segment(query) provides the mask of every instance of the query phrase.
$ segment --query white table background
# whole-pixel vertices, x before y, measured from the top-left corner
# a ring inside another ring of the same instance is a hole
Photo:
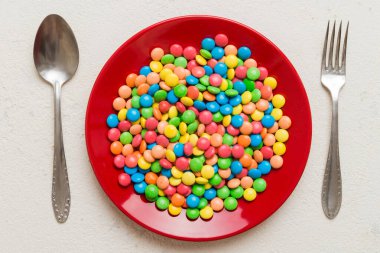
[[[277,0],[235,1],[178,1],[172,0],[148,1],[10,1],[0,0],[0,226],[0,252],[196,252],[266,252],[380,252],[380,167],[379,143],[380,49],[379,11],[380,1],[281,1]],[[227,17],[249,25],[269,38],[289,57],[303,80],[310,101],[313,118],[313,140],[309,160],[300,182],[288,200],[274,215],[254,229],[229,239],[207,243],[188,243],[165,238],[141,228],[122,214],[111,202],[101,189],[92,171],[86,151],[84,136],[84,119],[88,97],[97,75],[108,58],[124,41],[143,28],[164,19],[186,14],[207,14]],[[80,48],[80,64],[76,75],[63,89],[62,105],[64,138],[72,198],[72,206],[68,222],[62,226],[56,223],[50,203],[53,148],[53,89],[39,78],[33,64],[32,52],[35,33],[43,18],[50,13],[62,14],[74,31]],[[347,82],[340,97],[340,150],[343,181],[343,204],[338,217],[330,222],[322,212],[320,197],[322,180],[328,147],[331,103],[328,93],[321,87],[319,79],[322,44],[328,19],[350,20],[348,51]]]

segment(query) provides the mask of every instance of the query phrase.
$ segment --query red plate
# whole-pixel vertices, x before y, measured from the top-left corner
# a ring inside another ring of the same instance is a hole
[[[101,71],[93,87],[88,103],[86,119],[86,138],[88,153],[93,169],[100,184],[105,192],[118,208],[130,218],[142,226],[159,234],[177,239],[193,241],[203,241],[221,239],[243,232],[262,222],[277,210],[291,194],[298,182],[304,170],[310,149],[312,128],[310,108],[307,96],[299,76],[290,62],[282,52],[270,41],[254,30],[237,22],[218,17],[204,16],[185,16],[171,19],[155,24],[139,32],[123,44],[111,57]],[[270,74],[276,78],[279,84],[275,92],[283,94],[286,98],[286,104],[282,111],[293,120],[283,166],[280,170],[272,170],[270,174],[265,177],[268,186],[265,192],[257,196],[256,200],[250,203],[240,200],[237,210],[232,212],[224,211],[215,214],[209,222],[199,219],[195,221],[189,221],[183,211],[178,217],[171,217],[167,211],[158,211],[153,203],[147,203],[143,197],[134,193],[133,187],[123,188],[118,185],[117,176],[121,172],[113,167],[113,157],[109,150],[110,143],[107,138],[107,130],[106,119],[109,114],[113,113],[112,102],[117,95],[118,88],[125,83],[126,76],[132,72],[138,73],[140,67],[149,64],[150,51],[155,47],[161,47],[167,52],[171,44],[178,43],[184,46],[192,45],[198,47],[202,39],[208,36],[213,37],[219,33],[225,33],[229,38],[229,42],[237,46],[248,46],[252,51],[253,58],[257,60],[258,64],[267,68]]]

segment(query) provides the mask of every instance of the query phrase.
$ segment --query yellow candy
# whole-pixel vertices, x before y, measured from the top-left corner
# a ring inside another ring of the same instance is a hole
[[[151,61],[149,67],[150,65],[150,69],[154,72],[158,73],[162,71],[163,67],[162,63],[158,61]]]
[[[167,121],[169,117],[168,113],[166,113],[162,115],[161,120],[162,121]]]
[[[190,135],[187,133],[186,134],[180,137],[179,142],[184,144],[188,142],[189,142]]]
[[[207,64],[207,63],[206,59],[202,56],[200,55],[196,55],[195,59],[198,64],[203,66]]]
[[[173,216],[177,216],[181,213],[182,209],[182,207],[177,207],[173,205],[170,202],[168,209],[169,214],[171,214]]]
[[[188,107],[193,105],[194,103],[194,102],[191,98],[187,97],[183,97],[180,99],[181,103],[182,103],[186,106]]]
[[[172,177],[176,178],[177,179],[181,179],[184,173],[180,170],[178,169],[174,166],[173,166],[171,170]]]
[[[229,126],[231,122],[231,117],[232,119],[231,115],[228,115],[224,116],[222,123],[224,127],[228,127]]]
[[[165,196],[165,194],[163,190],[159,189],[158,190],[158,195],[161,196]]]
[[[178,76],[176,74],[172,73],[167,75],[166,75],[165,79],[165,83],[169,86],[171,87],[175,87],[178,84],[179,80]]]
[[[211,139],[211,136],[209,134],[205,133],[204,133],[200,136],[203,137],[209,140]]]
[[[271,113],[271,117],[272,115],[273,117],[277,122],[283,115],[282,109],[276,108],[274,108]]]
[[[228,86],[228,84],[227,80],[223,78],[222,81],[222,82],[219,88],[222,92],[223,91],[227,90]]]
[[[169,179],[169,184],[173,186],[178,186],[182,181],[182,180],[177,178],[171,177]]]
[[[159,104],[158,103],[154,103],[152,106],[152,108],[160,109],[159,108]]]
[[[251,114],[252,119],[255,121],[259,121],[263,118],[264,114],[265,113],[258,110],[255,110],[253,114]]]
[[[122,109],[118,112],[118,117],[119,121],[122,121],[126,119],[127,109],[124,108]]]
[[[194,146],[193,151],[193,155],[198,156],[203,154],[204,152],[204,151],[199,149],[198,147]]]
[[[283,129],[280,129],[276,131],[275,136],[276,140],[280,142],[286,142],[289,138],[289,134],[287,130]]]
[[[197,99],[197,100],[202,101],[203,101],[203,95],[200,91]]]
[[[173,118],[178,116],[178,111],[176,107],[175,106],[171,106],[169,109],[168,113],[169,117],[169,118]]]
[[[209,206],[208,206],[204,207],[204,208],[200,210],[200,217],[203,219],[207,220],[212,218],[214,212],[212,208]],[[169,207],[170,209],[170,206]]]
[[[225,58],[225,64],[226,64],[228,68],[235,68],[238,64],[238,58],[234,55],[227,55]]]
[[[213,186],[209,183],[206,183],[205,186],[205,190],[209,189]]]
[[[196,146],[198,140],[198,136],[195,134],[191,134],[189,138],[189,142],[194,146]]]
[[[164,135],[169,138],[174,138],[177,134],[178,131],[175,126],[171,125],[167,125],[166,127],[165,125],[164,131]]]
[[[255,190],[252,188],[247,188],[246,190],[245,188],[243,195],[244,199],[248,201],[252,201],[256,198],[257,194]]]
[[[280,142],[276,142],[273,146],[273,152],[277,155],[283,155],[286,151],[286,147],[284,143]]]
[[[235,77],[235,70],[233,69],[228,69],[227,73],[227,77],[230,81],[231,80]]]
[[[197,184],[207,184],[208,182],[208,180],[202,177],[197,177],[195,180]]]
[[[176,157],[175,153],[171,150],[170,149],[166,149],[166,150],[165,154],[167,159],[171,162],[173,163],[174,161],[175,163]]]
[[[179,124],[179,131],[181,135],[185,135],[187,132],[187,127],[186,123],[182,122]]]
[[[203,178],[209,179],[213,177],[215,172],[214,173],[214,168],[210,165],[204,165],[201,170],[201,174]]]
[[[264,85],[270,86],[272,89],[273,91],[277,86],[277,82],[275,78],[271,77],[267,77],[266,79],[265,77],[263,84],[264,82]]]
[[[141,119],[140,117],[137,121],[133,122],[132,121],[132,125],[140,125],[140,121]]]
[[[241,96],[242,100],[242,104],[244,104],[244,105],[249,103],[250,101],[251,103],[252,95],[250,91],[245,91]]]
[[[172,70],[168,68],[164,68],[160,73],[159,75],[160,75],[161,80],[165,80],[166,76],[173,73],[173,72]]]
[[[145,128],[146,120],[145,118],[141,117],[140,120],[140,125],[143,127],[141,128]]]
[[[150,168],[151,167],[151,163],[149,163],[146,161],[145,160],[143,156],[141,156],[138,160],[138,165],[141,169],[146,170]]]
[[[239,115],[242,111],[243,108],[241,104],[238,105],[234,107],[233,108],[232,114],[235,115]]]
[[[193,185],[195,182],[196,181],[195,176],[192,172],[188,171],[184,173],[182,177],[182,183],[189,186]]]
[[[272,103],[275,108],[282,108],[285,104],[285,97],[283,95],[277,94],[275,95],[274,95],[272,99]]]

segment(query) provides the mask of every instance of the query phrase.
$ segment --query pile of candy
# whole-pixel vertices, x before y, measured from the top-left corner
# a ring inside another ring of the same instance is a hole
[[[119,185],[126,187],[132,182],[136,193],[145,195],[147,201],[154,202],[159,210],[167,210],[172,215],[177,217],[185,207],[187,217],[192,220],[199,218],[210,219],[214,213],[223,210],[234,211],[238,205],[237,199],[243,198],[247,201],[253,201],[258,193],[263,192],[266,188],[266,182],[262,177],[274,169],[279,169],[283,163],[282,155],[286,152],[285,142],[290,138],[287,130],[291,124],[290,118],[283,115],[282,108],[286,102],[284,96],[271,93],[277,86],[276,79],[269,76],[266,67],[257,67],[257,63],[251,56],[251,50],[247,47],[243,46],[238,49],[229,43],[226,34],[217,34],[214,39],[206,37],[201,44],[202,48],[198,51],[192,46],[185,47],[175,44],[170,47],[170,53],[165,54],[162,48],[154,48],[151,52],[152,60],[149,65],[141,67],[139,75],[132,73],[127,76],[126,83],[119,88],[119,96],[113,100],[113,107],[118,113],[108,115],[107,122],[109,127],[108,138],[112,142],[110,148],[114,158],[114,167],[124,170],[118,176]]]

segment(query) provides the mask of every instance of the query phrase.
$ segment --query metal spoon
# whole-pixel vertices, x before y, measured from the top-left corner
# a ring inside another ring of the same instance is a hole
[[[63,84],[70,80],[75,73],[77,69],[79,61],[79,53],[77,43],[74,35],[71,29],[64,19],[58,15],[53,14],[46,17],[41,24],[38,30],[35,38],[33,54],[36,68],[42,78],[53,86],[54,90],[54,109],[55,114],[54,131],[54,156],[53,171],[52,194],[52,203],[54,212],[57,222],[63,223],[67,220],[69,213],[71,199],[63,142],[61,119],[61,91]]]

